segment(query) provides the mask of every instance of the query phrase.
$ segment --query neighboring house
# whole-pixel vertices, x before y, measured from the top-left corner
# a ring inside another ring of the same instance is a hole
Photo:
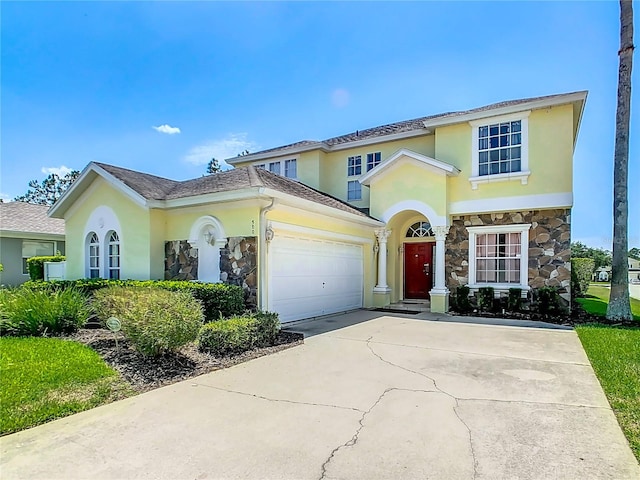
[[[603,267],[598,267],[592,275],[592,281],[607,282],[610,280],[612,267],[610,266],[601,266]]]
[[[37,205],[20,202],[0,203],[0,261],[4,269],[0,274],[0,284],[12,286],[21,284],[29,279],[26,260],[33,256],[49,256],[57,253],[65,254],[65,225],[63,220],[48,217],[47,213],[50,206]]]
[[[633,258],[629,257],[628,260],[629,265],[628,270],[628,278],[630,283],[636,284],[640,283],[640,260]]]
[[[447,312],[450,292],[460,285],[469,285],[473,290],[490,285],[500,294],[519,287],[525,296],[531,289],[554,285],[567,300],[570,292],[570,226],[573,156],[587,92],[579,92],[498,103],[467,111],[436,115],[377,127],[322,141],[304,141],[226,160],[237,169],[192,180],[180,182],[93,162],[49,212],[53,217],[65,219],[67,231],[67,273],[71,278],[96,276],[122,278],[180,278],[243,284],[250,301],[263,309],[276,311],[287,321],[356,308],[386,305],[401,300],[430,301],[431,311]]]

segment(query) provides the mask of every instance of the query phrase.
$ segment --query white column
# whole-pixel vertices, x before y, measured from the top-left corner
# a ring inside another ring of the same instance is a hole
[[[387,293],[391,290],[388,286],[387,281],[387,240],[392,231],[384,228],[380,229],[376,229],[375,232],[378,242],[378,273],[377,284],[374,288],[374,292],[383,293]]]
[[[446,286],[445,279],[445,240],[449,230],[450,226],[432,226],[436,241],[435,283],[430,293],[437,293],[444,294],[449,292]]]

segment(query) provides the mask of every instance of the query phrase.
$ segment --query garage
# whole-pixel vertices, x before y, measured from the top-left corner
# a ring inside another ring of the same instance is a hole
[[[285,322],[360,308],[363,304],[363,246],[359,244],[332,241],[324,239],[283,234],[278,234],[269,244],[269,310],[279,313],[281,321]]]

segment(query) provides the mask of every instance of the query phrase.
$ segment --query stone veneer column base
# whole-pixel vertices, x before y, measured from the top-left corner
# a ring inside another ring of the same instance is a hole
[[[384,289],[386,290],[378,289],[379,290],[374,289],[373,294],[373,307],[383,307],[388,305],[392,302],[390,300],[390,296],[391,290],[389,289]]]
[[[430,293],[430,311],[433,313],[444,313],[448,312],[449,308],[449,291],[445,290],[441,291],[431,290]]]

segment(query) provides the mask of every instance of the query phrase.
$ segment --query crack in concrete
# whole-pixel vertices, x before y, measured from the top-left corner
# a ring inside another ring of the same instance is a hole
[[[457,410],[459,407],[459,399],[455,396],[439,387],[435,379],[421,372],[410,369],[392,362],[383,358],[383,357],[373,350],[371,343],[373,336],[370,336],[366,342],[367,347],[374,356],[385,363],[408,372],[424,377],[431,381],[434,387],[438,392],[447,396],[454,400],[455,405],[453,408],[453,412],[460,422],[467,430],[469,438],[469,442],[472,459],[473,475],[473,479],[477,478],[478,473],[477,469],[478,465],[477,459],[473,443],[471,430],[469,426],[462,418]]]
[[[229,393],[232,393],[256,398],[272,402],[278,402],[302,405],[325,407],[332,408],[355,411],[361,413],[365,412],[359,408],[337,405],[318,403],[306,402],[284,399],[278,399],[250,393],[233,390],[209,385],[191,382],[195,385],[213,389]]]

